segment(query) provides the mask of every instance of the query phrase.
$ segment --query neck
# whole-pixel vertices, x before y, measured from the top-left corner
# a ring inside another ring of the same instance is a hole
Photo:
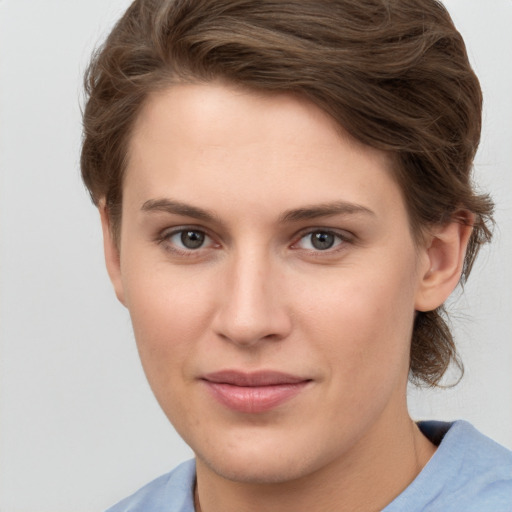
[[[399,423],[396,416],[386,426],[386,418],[381,418],[383,424],[374,425],[344,457],[314,472],[292,481],[260,484],[228,480],[215,473],[201,460],[197,460],[196,512],[269,512],[277,510],[281,512],[365,512],[381,510],[405,489],[416,477],[435,451],[435,447],[419,430],[406,411]]]

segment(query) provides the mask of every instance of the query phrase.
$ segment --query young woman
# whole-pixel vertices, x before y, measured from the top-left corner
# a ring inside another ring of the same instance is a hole
[[[143,367],[155,395],[168,418],[194,452],[196,458],[151,483],[110,510],[114,511],[237,511],[512,511],[512,455],[464,422],[415,424],[406,410],[407,379],[435,386],[457,354],[443,314],[443,303],[461,280],[467,278],[480,245],[490,239],[492,200],[473,191],[470,175],[481,126],[481,93],[460,36],[443,6],[435,0],[174,0],[136,0],[120,20],[88,68],[82,163],[83,178],[101,215],[107,267],[117,296],[130,312]]]

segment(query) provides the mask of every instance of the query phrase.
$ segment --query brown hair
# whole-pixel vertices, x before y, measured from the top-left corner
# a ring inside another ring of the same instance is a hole
[[[111,218],[114,238],[119,236],[123,176],[131,130],[146,98],[151,92],[177,82],[207,81],[219,78],[249,88],[268,91],[289,91],[307,98],[329,114],[354,137],[365,144],[390,152],[395,156],[396,178],[403,192],[409,213],[412,231],[418,238],[427,226],[453,220],[462,209],[473,212],[475,220],[462,274],[462,282],[468,277],[479,247],[491,238],[492,202],[488,196],[475,194],[471,181],[472,163],[480,138],[482,97],[478,81],[469,64],[464,42],[441,3],[435,0],[136,0],[113,29],[103,46],[94,55],[85,77],[87,100],[84,112],[84,135],[81,159],[82,176],[95,204],[104,198]],[[452,360],[460,365],[442,306],[433,312],[417,312],[411,346],[410,378],[417,383],[437,384]]]

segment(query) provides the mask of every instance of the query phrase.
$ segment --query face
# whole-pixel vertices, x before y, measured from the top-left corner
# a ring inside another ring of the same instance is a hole
[[[119,298],[130,311],[141,360],[152,389],[168,418],[203,463],[219,475],[240,481],[275,482],[299,477],[361,453],[361,446],[372,446],[406,416],[405,398],[411,331],[423,278],[429,263],[426,252],[414,245],[401,192],[392,176],[388,155],[360,144],[342,132],[327,115],[305,100],[289,95],[262,95],[217,84],[200,85],[177,85],[150,97],[137,122],[131,143],[124,188],[119,261],[114,246],[106,247],[110,273]]]

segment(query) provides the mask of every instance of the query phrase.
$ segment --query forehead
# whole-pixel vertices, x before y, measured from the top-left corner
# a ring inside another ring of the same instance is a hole
[[[124,194],[125,198],[132,197],[141,204],[148,200],[167,196],[193,202],[198,201],[210,209],[216,210],[227,205],[252,205],[252,212],[271,207],[280,209],[295,208],[297,202],[316,203],[341,200],[359,203],[372,203],[374,207],[382,208],[401,199],[399,190],[393,178],[391,158],[389,154],[364,145],[351,137],[328,115],[309,101],[291,94],[264,94],[215,83],[211,84],[180,84],[151,95],[141,111],[131,139]]]
[[[280,145],[284,142],[293,147],[301,146],[304,139],[315,143],[319,149],[335,146],[342,140],[347,149],[363,151],[375,158],[389,161],[389,154],[366,145],[352,137],[331,117],[305,97],[290,92],[278,93],[254,90],[221,82],[210,83],[178,83],[166,89],[151,93],[146,100],[134,126],[133,139],[140,139],[150,135],[148,129],[153,128],[152,142],[168,144],[172,138],[177,137],[184,141],[199,142],[203,146],[242,146],[256,143]],[[161,136],[159,142],[155,136],[157,130]]]

